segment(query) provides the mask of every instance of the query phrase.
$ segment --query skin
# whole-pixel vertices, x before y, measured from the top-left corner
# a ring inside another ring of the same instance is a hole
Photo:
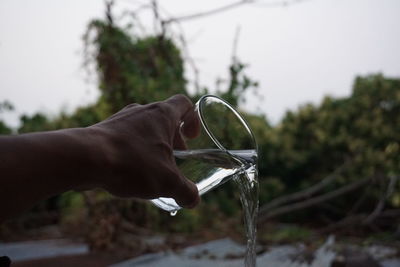
[[[186,96],[176,95],[164,101],[143,105],[131,104],[102,122],[85,128],[76,128],[12,136],[0,136],[0,221],[7,219],[31,207],[37,202],[56,194],[70,190],[83,190],[102,188],[119,197],[133,197],[147,199],[162,197],[172,197],[183,207],[191,208],[197,205],[200,200],[197,188],[194,183],[183,176],[177,167],[172,153],[174,149],[186,149],[184,138],[194,138],[199,134],[200,124],[191,102]]]

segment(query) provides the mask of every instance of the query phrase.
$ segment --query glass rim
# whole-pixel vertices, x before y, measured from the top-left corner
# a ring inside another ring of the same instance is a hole
[[[223,146],[215,136],[212,132],[208,126],[204,116],[204,104],[207,99],[213,99],[227,107],[239,120],[248,133],[250,135],[254,145],[254,149],[258,152],[258,149],[254,134],[253,133],[247,122],[242,116],[233,106],[223,99],[217,96],[209,94],[205,95],[203,95],[198,101],[196,105],[199,118],[203,128],[207,134],[218,148],[225,152],[229,153],[228,149]]]

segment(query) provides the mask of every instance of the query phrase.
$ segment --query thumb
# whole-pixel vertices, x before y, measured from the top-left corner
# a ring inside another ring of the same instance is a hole
[[[176,186],[174,191],[174,195],[173,197],[179,206],[186,208],[193,208],[199,204],[200,200],[200,198],[198,190],[196,185],[191,181],[182,175],[180,171],[176,168],[177,173],[179,177],[179,181]]]

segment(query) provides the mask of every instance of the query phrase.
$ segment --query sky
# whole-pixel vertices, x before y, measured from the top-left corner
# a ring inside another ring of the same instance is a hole
[[[240,27],[236,53],[242,62],[248,64],[247,75],[261,83],[258,91],[263,100],[250,93],[247,97],[248,101],[241,107],[246,110],[265,114],[271,122],[277,123],[288,109],[294,110],[304,103],[319,103],[325,95],[340,97],[349,96],[354,76],[380,73],[392,77],[400,77],[400,0],[309,0],[282,7],[270,7],[263,4],[280,1],[260,1],[250,5],[245,5],[220,14],[183,22],[179,25],[187,38],[189,52],[200,72],[200,83],[213,89],[217,78],[227,77],[228,66],[231,61],[233,42],[236,30]],[[60,110],[70,111],[79,106],[95,101],[98,96],[97,83],[94,75],[88,76],[83,67],[83,46],[82,37],[91,19],[104,17],[104,1],[94,0],[38,0],[34,1],[14,0],[1,0],[0,5],[0,101],[8,100],[14,104],[16,111],[0,116],[15,127],[21,114],[32,114],[39,111],[55,116]],[[186,1],[180,0],[159,0],[164,15],[178,16],[207,10],[235,1],[219,0]],[[116,0],[115,15],[119,15],[125,10],[134,10],[147,0]],[[144,11],[141,20],[148,33],[154,29],[149,15]],[[192,73],[188,67],[187,78],[193,79]]]

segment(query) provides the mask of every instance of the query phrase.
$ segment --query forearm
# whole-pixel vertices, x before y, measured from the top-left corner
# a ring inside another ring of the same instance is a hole
[[[0,137],[0,221],[34,205],[38,201],[44,199],[52,195],[73,189],[82,189],[96,187],[94,176],[104,173],[101,168],[106,167],[101,163],[102,152],[99,144],[93,145],[96,141],[96,135],[91,134],[87,128],[77,128],[57,131]],[[98,173],[93,171],[98,169]]]
[[[10,217],[33,205],[38,201],[68,190],[102,188],[117,196],[124,197],[137,197],[147,199],[162,197],[173,197],[182,207],[193,207],[200,201],[197,186],[180,173],[173,156],[173,149],[181,149],[185,148],[183,135],[188,138],[195,138],[200,133],[200,122],[190,100],[182,95],[176,95],[164,101],[143,105],[134,104],[126,107],[109,118],[90,127],[12,136],[0,136],[0,221]],[[183,130],[179,126],[184,122]]]

